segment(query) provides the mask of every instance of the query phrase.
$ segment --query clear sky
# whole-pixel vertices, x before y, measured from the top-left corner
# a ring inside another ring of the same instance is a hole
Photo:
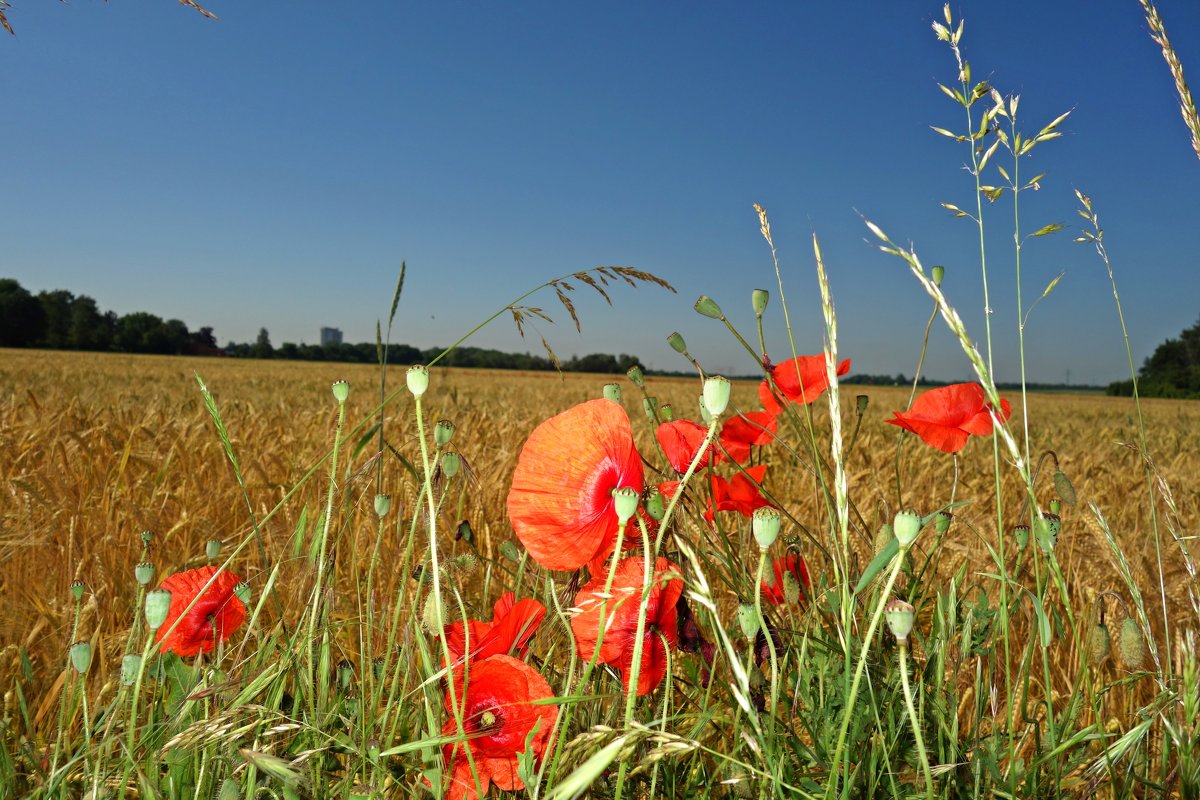
[[[341,327],[349,341],[373,340],[376,319],[386,315],[400,260],[410,267],[393,340],[423,346],[448,343],[528,288],[554,276],[607,263],[654,271],[680,291],[616,289],[616,307],[580,292],[581,337],[549,293],[536,299],[559,323],[539,327],[561,355],[628,351],[653,367],[680,368],[664,337],[677,328],[709,368],[743,374],[754,369],[720,325],[690,310],[699,293],[711,294],[749,335],[751,289],[772,290],[770,346],[777,359],[786,353],[773,270],[751,203],[770,211],[800,351],[819,352],[822,327],[809,237],[820,236],[839,314],[841,350],[861,373],[913,373],[931,304],[900,262],[870,248],[859,212],[917,249],[925,263],[947,265],[946,288],[977,340],[983,337],[977,234],[970,221],[951,219],[938,203],[974,206],[964,147],[931,133],[929,125],[961,129],[963,113],[935,87],[956,80],[952,55],[929,28],[942,12],[938,2],[748,3],[432,3],[209,0],[214,22],[170,0],[18,0],[8,14],[17,36],[0,35],[4,127],[0,205],[1,276],[15,277],[31,291],[64,287],[121,313],[143,310],[214,328],[219,341],[249,341],[265,326],[274,342],[316,340],[320,325]],[[975,75],[1021,96],[1019,126],[1033,131],[1072,107],[1061,139],[1038,146],[1021,170],[1047,173],[1040,191],[1021,195],[1025,231],[1056,221],[1072,228],[1028,243],[1024,259],[1027,303],[1062,269],[1065,279],[1029,318],[1031,380],[1105,383],[1128,374],[1121,336],[1104,267],[1088,247],[1073,243],[1076,186],[1092,195],[1105,229],[1138,361],[1200,316],[1200,161],[1192,154],[1169,73],[1134,0],[1015,3],[969,0],[952,5],[967,26],[962,46]],[[1011,202],[987,208],[998,379],[1016,378]],[[1158,0],[1159,9],[1186,70],[1200,91],[1200,5],[1192,0]],[[925,370],[933,378],[969,379],[968,363],[939,321]],[[471,341],[479,346],[539,351],[502,318]]]

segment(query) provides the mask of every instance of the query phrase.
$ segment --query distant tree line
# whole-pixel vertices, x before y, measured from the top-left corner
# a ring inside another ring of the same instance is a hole
[[[1152,355],[1146,359],[1138,372],[1138,389],[1141,396],[1189,399],[1200,399],[1200,319],[1195,325],[1182,331],[1178,338],[1169,339],[1158,346]],[[1110,395],[1131,396],[1133,388],[1132,379],[1111,383],[1107,391]]]
[[[134,312],[121,316],[112,311],[101,311],[93,298],[65,290],[43,291],[34,296],[14,279],[0,277],[0,346],[161,354],[219,354],[212,327],[205,327],[193,332],[179,319],[166,320],[147,312]]]

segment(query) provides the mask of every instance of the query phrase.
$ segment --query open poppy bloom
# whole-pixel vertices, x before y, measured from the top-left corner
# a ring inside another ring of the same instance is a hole
[[[170,575],[158,587],[170,591],[171,597],[167,618],[157,631],[156,641],[161,642],[161,653],[172,652],[184,657],[211,652],[218,641],[226,641],[246,619],[246,605],[234,594],[234,588],[240,581],[239,577],[228,571],[218,572],[217,566],[205,566]],[[214,575],[217,575],[207,590],[201,591]]]
[[[824,354],[801,356],[775,365],[772,372],[772,377],[778,390],[786,400],[803,405],[809,404],[816,400],[829,386]],[[759,398],[767,412],[778,414],[782,407],[775,397],[768,381],[764,380],[759,386]],[[837,366],[836,374],[840,376],[846,374],[850,368],[850,359],[845,359]]]
[[[727,480],[717,475],[712,475],[712,502],[705,515],[709,522],[713,521],[714,511],[736,511],[749,518],[757,508],[771,505],[761,494],[759,489],[765,476],[767,465],[751,467]]]
[[[970,435],[990,435],[993,431],[992,406],[988,403],[982,386],[976,383],[962,383],[932,389],[919,396],[907,412],[894,412],[894,417],[886,421],[918,435],[926,443],[946,453],[956,453],[964,448]],[[1010,402],[1001,398],[1001,408],[997,415],[1001,421],[1007,420],[1011,413]]]
[[[470,658],[473,663],[497,654],[523,656],[528,648],[528,644],[546,613],[545,607],[535,599],[527,598],[516,602],[514,593],[510,591],[503,594],[494,605],[492,622],[467,620],[466,625],[461,621],[446,625],[445,633],[452,664],[458,664]]]
[[[786,601],[785,586],[785,575],[790,574],[796,581],[802,592],[802,597],[807,597],[811,588],[811,584],[806,562],[801,555],[790,551],[786,556],[775,559],[773,563],[774,581],[770,584],[765,580],[761,583],[762,599],[772,605],[780,605]]]
[[[730,459],[742,464],[749,458],[751,446],[759,446],[767,444],[774,440],[777,427],[777,415],[766,411],[751,411],[732,416],[723,422],[720,434],[720,441]]]
[[[458,683],[454,699],[447,690],[445,704],[448,718],[443,727],[443,736],[455,736],[458,730],[453,701],[458,700],[466,741],[443,745],[448,781],[445,797],[454,800],[485,796],[492,783],[506,792],[526,788],[517,773],[517,755],[526,750],[526,739],[533,727],[538,726],[530,745],[536,757],[541,760],[559,712],[554,705],[532,703],[554,697],[550,685],[536,670],[518,659],[505,655],[493,655],[473,664],[464,690]],[[474,774],[478,776],[480,789],[477,793]]]
[[[576,406],[541,423],[530,435],[521,451],[507,500],[507,509],[514,531],[533,558],[546,569],[573,570],[583,565],[603,560],[613,548],[619,524],[611,491],[620,487],[629,487],[640,493],[643,488],[643,468],[633,441],[630,423],[622,406],[601,397]]]
[[[629,690],[641,598],[644,588],[644,566],[641,558],[628,558],[617,563],[610,597],[606,602],[603,597],[607,575],[598,575],[581,588],[574,600],[574,606],[581,610],[570,620],[580,657],[590,660],[599,646],[598,662],[611,665],[621,672],[625,689]],[[667,665],[667,647],[673,647],[678,639],[677,603],[683,590],[683,581],[677,577],[666,578],[668,574],[679,574],[679,568],[661,556],[655,561],[653,583],[648,600],[636,694],[643,695],[654,690],[665,677]],[[601,606],[604,602],[604,632],[600,630]]]
[[[657,427],[655,435],[669,463],[679,473],[685,473],[707,437],[707,428],[691,420],[681,419],[662,423]],[[697,469],[702,469],[720,460],[723,455],[716,449],[714,444],[710,444],[697,465]]]

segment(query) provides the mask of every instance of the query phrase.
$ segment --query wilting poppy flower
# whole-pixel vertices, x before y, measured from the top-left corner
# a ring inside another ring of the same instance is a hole
[[[541,423],[530,435],[520,453],[506,507],[515,533],[538,564],[550,569],[569,570],[603,559],[612,550],[619,525],[611,490],[628,486],[640,493],[643,487],[643,469],[633,441],[629,420],[622,406],[601,397],[576,406]]]
[[[759,465],[738,473],[728,480],[716,475],[712,476],[712,503],[706,513],[706,517],[711,523],[715,511],[736,511],[749,518],[757,508],[771,505],[759,492],[767,468],[766,465]]]
[[[167,619],[157,631],[156,641],[161,642],[161,653],[172,652],[185,657],[211,652],[217,642],[227,640],[246,619],[246,607],[234,592],[234,587],[240,582],[240,578],[227,570],[219,573],[217,566],[207,566],[169,575],[158,587],[172,592]],[[201,591],[214,575],[217,575],[207,590]]]
[[[639,608],[644,587],[644,566],[641,558],[627,558],[617,563],[610,597],[605,604],[604,631],[600,631],[600,612],[607,575],[597,575],[577,593],[573,604],[580,610],[570,621],[581,658],[591,659],[599,646],[598,662],[612,665],[621,672],[625,688],[628,692],[637,630]],[[636,694],[643,695],[654,690],[666,675],[668,647],[673,647],[678,639],[677,602],[683,590],[683,582],[679,577],[665,578],[668,573],[679,573],[679,568],[664,558],[658,558],[655,562],[653,583],[648,600]]]
[[[786,556],[775,559],[773,563],[774,581],[769,584],[765,579],[761,584],[762,596],[763,600],[773,605],[778,605],[785,602],[785,574],[791,574],[801,588],[804,596],[808,595],[811,585],[806,562],[798,553],[789,552]]]
[[[778,391],[790,402],[806,405],[816,400],[829,386],[824,354],[802,356],[786,361],[774,366],[772,376]],[[771,391],[770,384],[765,379],[759,386],[759,397],[765,409],[771,413],[778,414],[782,407]],[[839,376],[846,374],[850,368],[850,360],[846,359],[838,365],[836,372]]]
[[[992,407],[987,401],[983,387],[976,383],[962,383],[932,389],[919,396],[907,412],[894,412],[894,417],[886,421],[918,435],[924,442],[946,453],[956,453],[964,448],[970,434],[987,436],[993,432]],[[1001,421],[1008,419],[1011,413],[1010,403],[1002,398],[1000,411],[997,415]]]
[[[536,758],[542,758],[559,712],[554,705],[532,703],[554,697],[550,685],[536,670],[519,660],[506,655],[494,655],[473,664],[464,691],[460,684],[456,686],[456,696],[467,741],[444,745],[443,751],[448,777],[448,785],[445,797],[453,800],[486,796],[491,782],[506,792],[526,788],[517,773],[517,755],[526,750],[526,739],[533,727],[538,726],[530,744]],[[451,694],[447,690],[445,701],[448,718],[443,727],[443,736],[455,736],[458,731]],[[471,767],[472,761],[479,780],[478,795]]]
[[[678,473],[685,473],[707,437],[707,428],[691,420],[682,419],[661,423],[656,430],[656,437],[668,461]],[[696,469],[701,469],[720,460],[721,455],[711,443],[707,450],[700,459]]]
[[[721,444],[732,460],[743,464],[749,457],[751,447],[764,445],[774,440],[777,427],[777,415],[766,411],[751,411],[730,417],[723,422],[720,438]]]
[[[492,622],[467,620],[466,625],[461,621],[449,624],[444,629],[452,663],[458,664],[469,658],[472,662],[481,661],[496,654],[524,656],[530,640],[546,614],[546,608],[535,599],[525,598],[516,602],[514,592],[505,592],[494,605]]]

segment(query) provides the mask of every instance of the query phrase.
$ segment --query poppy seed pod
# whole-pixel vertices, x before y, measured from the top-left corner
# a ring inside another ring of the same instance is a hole
[[[738,606],[737,613],[737,620],[740,628],[745,638],[749,639],[755,636],[759,629],[758,615],[755,606],[751,604],[743,603]]]
[[[935,529],[939,535],[944,535],[949,529],[953,520],[953,515],[947,511],[941,511],[934,517]]]
[[[1061,511],[1061,503],[1059,499],[1055,498],[1050,501],[1049,507],[1052,514],[1059,515]]]
[[[682,335],[677,332],[672,332],[667,338],[668,343],[676,352],[686,355],[687,347]]]
[[[391,499],[390,495],[382,494],[376,494],[374,500],[374,511],[378,517],[384,517],[389,513],[391,505]]]
[[[372,660],[372,671],[376,681],[381,680],[384,674],[385,660],[383,657],[377,657]]]
[[[894,598],[885,606],[884,613],[887,623],[898,643],[905,644],[913,627],[915,608],[907,602],[898,598]]]
[[[731,382],[723,376],[712,376],[705,379],[703,390],[703,398],[704,406],[713,417],[718,417],[725,412],[729,402],[731,390]]]
[[[1040,549],[1047,554],[1055,549],[1061,527],[1061,519],[1055,514],[1047,513],[1040,516],[1035,522],[1035,538]]]
[[[240,581],[234,585],[233,591],[234,595],[245,605],[249,604],[251,597],[251,590],[249,584],[245,581]]]
[[[331,388],[334,396],[339,404],[343,403],[347,400],[350,389],[349,383],[344,380],[338,380],[333,383]]]
[[[665,404],[659,408],[659,412],[662,419],[667,422],[674,421],[674,414],[673,405],[669,404]]]
[[[435,444],[439,447],[443,447],[450,443],[456,430],[455,424],[451,420],[442,419],[437,422],[434,429],[434,434]]]
[[[461,466],[461,458],[457,452],[453,451],[448,451],[443,454],[441,461],[441,470],[446,477],[454,477],[458,472]]]
[[[1119,632],[1118,645],[1122,661],[1128,668],[1135,670],[1142,668],[1146,654],[1146,648],[1141,629],[1135,619],[1130,616],[1123,621]]]
[[[147,623],[152,630],[160,628],[166,619],[171,605],[171,591],[164,589],[154,589],[147,593],[145,601],[145,615]]]
[[[778,510],[770,506],[764,506],[755,510],[752,517],[752,529],[753,535],[760,548],[767,549],[774,543],[778,536],[781,526],[781,516]]]
[[[428,369],[423,365],[414,365],[407,370],[406,377],[407,386],[411,394],[415,397],[420,397],[427,391],[429,382],[429,376]]]
[[[70,646],[69,653],[71,664],[78,673],[83,674],[87,672],[91,662],[92,650],[90,642],[84,641],[74,643]]]
[[[214,560],[219,556],[222,546],[221,540],[212,539],[207,541],[205,548],[206,556],[209,561]]]
[[[723,314],[716,302],[706,295],[701,295],[694,304],[694,309],[701,315],[714,319],[723,319]]]
[[[142,659],[140,655],[136,654],[128,654],[122,657],[120,672],[120,683],[124,686],[131,686],[135,683],[137,675],[141,667]]]
[[[1024,550],[1028,544],[1030,536],[1030,527],[1027,525],[1018,525],[1013,528],[1014,538],[1019,549]]]
[[[70,585],[70,591],[73,597],[77,602],[82,600],[85,590],[85,585],[83,581],[77,580]]]
[[[640,388],[644,386],[644,375],[641,367],[635,364],[628,369],[626,373],[627,376],[630,381]]]
[[[940,286],[944,277],[945,270],[944,266],[938,265],[931,268],[931,277],[933,282],[936,286]]]
[[[337,679],[339,684],[342,689],[349,689],[353,676],[353,666],[349,660],[343,659],[337,664]]]
[[[752,307],[757,318],[763,315],[768,304],[769,294],[767,290],[759,289],[752,290]]]
[[[657,522],[661,521],[665,515],[665,498],[662,492],[656,487],[651,486],[645,491],[642,502],[644,508],[649,516]]]
[[[639,498],[639,492],[632,487],[624,486],[613,489],[614,508],[619,524],[625,524],[636,514]]]
[[[144,586],[148,585],[153,579],[155,569],[153,563],[149,562],[143,562],[135,565],[135,578],[139,585]]]
[[[922,524],[920,515],[912,510],[902,510],[896,514],[893,523],[894,534],[902,550],[908,548],[915,540],[920,531]]]
[[[622,399],[621,387],[615,383],[608,383],[603,386],[602,393],[603,397],[614,402],[620,403]]]
[[[868,395],[862,394],[856,396],[856,412],[860,417],[867,411],[870,399]]]

